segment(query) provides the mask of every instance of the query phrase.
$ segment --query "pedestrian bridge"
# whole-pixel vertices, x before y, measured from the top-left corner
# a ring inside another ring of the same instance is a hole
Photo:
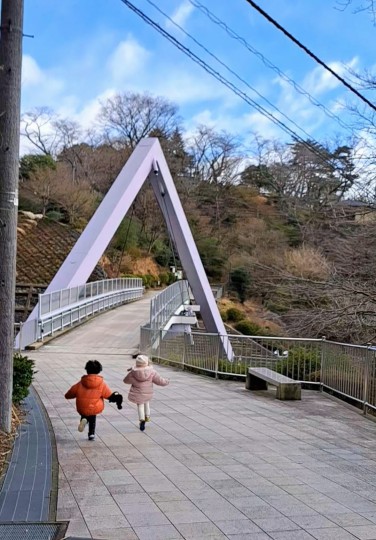
[[[375,450],[376,424],[343,403],[317,391],[303,390],[302,401],[280,402],[274,399],[272,392],[253,393],[246,391],[242,380],[217,380],[167,366],[156,366],[162,375],[170,378],[171,384],[165,388],[156,388],[152,406],[152,420],[143,434],[139,431],[136,411],[132,403],[119,410],[109,404],[98,419],[97,438],[94,444],[77,431],[77,415],[73,403],[64,400],[64,393],[81,375],[87,359],[97,358],[104,366],[103,374],[112,389],[127,393],[122,380],[139,345],[139,328],[149,321],[151,293],[147,292],[141,299],[109,311],[29,354],[36,362],[37,372],[35,386],[49,414],[56,438],[59,472],[57,520],[69,520],[68,535],[86,538],[109,539],[238,539],[249,538],[259,540],[359,539],[376,538],[376,454]]]

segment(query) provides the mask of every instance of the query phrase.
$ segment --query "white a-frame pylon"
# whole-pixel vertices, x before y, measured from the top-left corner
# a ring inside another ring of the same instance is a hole
[[[167,226],[174,242],[196,302],[200,305],[200,310],[207,332],[223,335],[222,340],[227,357],[232,358],[232,352],[229,340],[196,246],[175,186],[158,139],[154,138],[147,138],[140,141],[68,256],[49,285],[46,292],[69,288],[86,283],[92,272],[147,178],[149,179]],[[35,309],[28,319],[38,316]]]

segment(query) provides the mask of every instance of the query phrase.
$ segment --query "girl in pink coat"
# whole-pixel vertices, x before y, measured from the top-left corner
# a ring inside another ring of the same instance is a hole
[[[153,395],[153,384],[157,384],[159,386],[166,386],[169,384],[169,380],[161,377],[153,368],[149,363],[149,358],[144,355],[138,355],[136,359],[136,365],[129,370],[129,372],[124,379],[124,384],[132,384],[128,396],[129,401],[137,404],[141,432],[145,430],[145,422],[150,422],[150,401]]]

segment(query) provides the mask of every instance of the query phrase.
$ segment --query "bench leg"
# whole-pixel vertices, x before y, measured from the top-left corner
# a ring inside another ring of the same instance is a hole
[[[246,379],[246,386],[245,386],[247,390],[267,390],[268,388],[267,382],[255,376],[248,373]]]
[[[298,384],[290,384],[286,385],[282,384],[277,387],[277,389],[276,398],[282,400],[301,400],[301,384],[296,383]]]

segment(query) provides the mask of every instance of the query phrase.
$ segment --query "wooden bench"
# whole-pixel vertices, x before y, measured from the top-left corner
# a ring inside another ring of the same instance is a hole
[[[246,381],[246,390],[268,390],[268,384],[278,387],[277,388],[276,398],[282,400],[301,400],[301,383],[293,380],[270,369],[261,367],[259,368],[254,368],[250,367],[248,371]]]

